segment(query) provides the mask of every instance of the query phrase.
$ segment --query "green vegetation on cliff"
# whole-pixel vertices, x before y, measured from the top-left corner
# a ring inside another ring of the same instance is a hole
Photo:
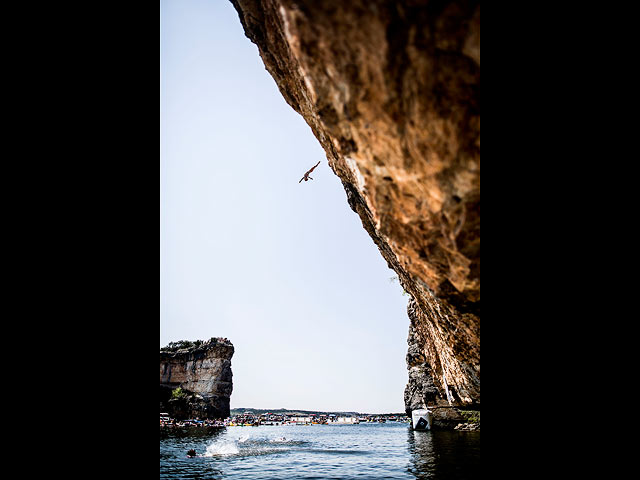
[[[187,396],[187,394],[182,388],[178,387],[171,392],[171,398],[174,399],[181,399]]]
[[[202,340],[191,341],[185,340],[181,340],[176,342],[170,342],[167,346],[162,348],[161,351],[175,352],[182,349],[187,349],[196,348],[203,344]]]
[[[220,337],[213,337],[205,341],[201,340],[189,341],[191,340],[180,340],[175,342],[171,342],[166,346],[160,348],[160,353],[174,353],[183,350],[194,350],[200,348],[200,347],[205,348],[211,347],[220,344],[230,346],[232,346],[231,342],[226,338]]]
[[[463,416],[466,422],[467,423],[480,423],[480,411],[476,410],[457,410],[458,413]]]

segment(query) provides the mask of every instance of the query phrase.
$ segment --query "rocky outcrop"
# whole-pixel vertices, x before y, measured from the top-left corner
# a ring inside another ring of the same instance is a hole
[[[256,44],[268,72],[272,75],[286,101],[305,119],[325,151],[330,168],[341,178],[348,202],[412,299],[408,307],[411,321],[408,358],[409,380],[405,396],[407,410],[428,402],[480,407],[480,116],[479,92],[480,76],[480,9],[478,1],[376,0],[232,0],[248,38]]]
[[[234,347],[228,339],[212,338],[207,341],[185,342],[177,342],[160,350],[160,410],[168,413],[174,418],[227,418],[230,412],[230,397],[233,389],[232,382],[231,359],[234,353]]]
[[[454,429],[454,430],[463,431],[476,431],[480,430],[480,424],[478,423],[459,423]]]
[[[417,312],[417,303],[411,298],[408,305],[409,318],[411,319],[408,340],[409,347],[406,357],[406,361],[409,372],[409,380],[404,393],[404,401],[407,415],[413,410],[422,408],[427,405],[433,405],[437,403],[440,396],[438,386],[442,389],[442,385],[434,383],[434,378],[437,379],[425,354],[425,341],[423,335],[420,335]]]

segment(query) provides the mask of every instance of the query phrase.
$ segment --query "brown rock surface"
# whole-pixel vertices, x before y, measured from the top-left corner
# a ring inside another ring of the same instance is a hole
[[[286,101],[304,118],[323,147],[332,170],[341,178],[350,205],[413,300],[409,306],[410,321],[410,379],[405,397],[407,407],[427,402],[480,405],[480,365],[479,342],[480,304],[480,2],[349,0],[232,0],[248,38],[256,43],[267,70],[272,75]]]
[[[170,396],[172,390],[179,388],[185,391],[184,402],[173,402],[179,406],[183,416],[199,416],[203,418],[225,418],[229,416],[230,410],[230,397],[233,389],[232,380],[231,361],[234,351],[233,345],[228,340],[212,338],[209,340],[187,348],[173,349],[166,348],[160,350],[160,381],[161,409],[171,410]]]

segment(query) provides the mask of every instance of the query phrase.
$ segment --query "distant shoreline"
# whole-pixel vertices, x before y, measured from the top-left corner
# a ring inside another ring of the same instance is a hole
[[[298,415],[329,415],[346,416],[350,415],[363,416],[406,416],[405,411],[399,412],[371,413],[366,413],[354,411],[320,411],[310,410],[288,409],[281,408],[277,409],[242,408],[232,408],[230,411],[230,416],[246,414],[275,414]]]
[[[201,419],[197,417],[190,419],[178,419],[170,417],[167,413],[160,413],[160,428],[204,427],[211,428],[242,426],[256,426],[267,425],[271,426],[292,425],[355,425],[363,423],[410,423],[410,419],[404,414],[396,414],[382,415],[372,414],[344,415],[320,413],[300,414],[298,410],[291,414],[285,413],[267,412],[258,414],[253,411],[229,416],[224,419]]]

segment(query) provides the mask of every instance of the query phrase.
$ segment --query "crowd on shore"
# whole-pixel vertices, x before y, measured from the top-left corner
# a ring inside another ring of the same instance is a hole
[[[226,420],[207,419],[201,420],[199,418],[182,420],[172,418],[165,414],[161,414],[160,419],[160,428],[175,428],[198,427],[218,428],[228,426],[225,423]]]
[[[324,425],[375,423],[398,422],[407,423],[411,420],[405,415],[375,415],[341,416],[333,414],[311,414],[299,415],[263,413],[257,414],[246,413],[229,417],[225,419],[202,419],[198,418],[182,420],[171,418],[167,413],[160,413],[160,426],[166,428],[196,427],[205,428],[214,428],[238,426],[283,425],[313,425],[317,424]]]

